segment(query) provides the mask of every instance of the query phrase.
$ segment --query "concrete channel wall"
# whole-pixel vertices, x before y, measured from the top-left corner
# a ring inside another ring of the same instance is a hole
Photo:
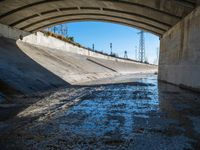
[[[14,28],[10,27],[6,25],[0,24],[0,38],[1,36],[11,39],[18,40],[20,37],[21,35],[23,37],[28,35],[31,33],[24,31]]]
[[[200,91],[200,7],[198,7],[181,21],[166,33],[164,35],[161,40],[160,62],[159,63],[159,79],[164,81],[185,87],[190,88],[194,90]]]
[[[93,52],[87,49],[76,46],[66,42],[60,40],[51,36],[45,36],[44,33],[40,32],[37,32],[37,33],[29,35],[25,37],[24,37],[23,41],[34,45],[37,45],[50,48],[54,48],[55,49],[64,51],[69,52],[86,56],[92,57],[109,60],[117,61],[121,62],[134,63],[134,64],[136,63],[140,64],[142,63],[136,62],[135,62],[128,60],[121,59],[105,55],[99,53]]]
[[[112,57],[93,52],[86,49],[75,46],[50,36],[46,36],[40,32],[33,34],[28,33],[5,26],[2,25],[0,40],[0,101],[2,101],[2,97],[21,94],[27,94],[60,88],[67,87],[74,85],[86,85],[92,81],[94,83],[100,79],[111,78],[124,75],[147,73],[153,73],[157,72],[157,66],[140,63]],[[24,36],[30,34],[22,39],[24,40],[18,40],[20,35]]]
[[[91,57],[99,58],[109,60],[117,61],[121,62],[134,63],[141,64],[141,63],[128,60],[121,59],[105,55],[99,53],[93,52],[87,49],[76,46],[69,43],[65,42],[53,37],[49,36],[45,36],[44,33],[40,32],[37,32],[32,34],[29,32],[24,31],[4,25],[0,23],[0,38],[1,36],[3,37],[16,40],[20,39],[20,36],[24,37],[23,38],[23,42],[26,42],[31,44],[55,49],[73,53]]]

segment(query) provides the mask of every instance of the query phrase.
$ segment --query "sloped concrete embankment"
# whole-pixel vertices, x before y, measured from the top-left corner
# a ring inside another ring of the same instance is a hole
[[[107,56],[99,55],[95,58],[95,54],[93,51],[90,55],[82,49],[80,51],[76,48],[79,52],[73,51],[73,48],[66,51],[66,49],[60,49],[52,47],[43,46],[35,44],[35,45],[19,40],[17,41],[1,37],[0,40],[0,72],[0,80],[5,86],[2,88],[0,90],[3,94],[11,95],[20,93],[29,94],[61,87],[68,87],[71,85],[78,85],[85,82],[94,81],[99,79],[111,77],[118,76],[122,74],[133,73],[148,72],[152,72],[156,71],[157,67],[124,60],[120,60],[115,58],[110,58]],[[5,88],[8,91],[13,91],[13,93],[9,93],[5,92]],[[82,50],[82,54],[78,53]],[[67,42],[66,45],[70,45]]]
[[[1,88],[2,93],[11,94],[12,96],[12,92],[8,93],[5,91],[13,91],[13,93],[30,93],[42,90],[46,90],[54,87],[67,86],[70,84],[68,83],[59,77],[58,77],[48,70],[43,67],[24,53],[25,52],[16,45],[20,43],[20,41],[16,42],[15,40],[8,39],[1,37],[0,40],[0,76],[1,85],[5,85]],[[38,57],[40,57],[39,54]]]

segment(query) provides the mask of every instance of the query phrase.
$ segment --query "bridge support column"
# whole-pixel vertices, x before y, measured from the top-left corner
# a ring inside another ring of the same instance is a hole
[[[164,35],[161,40],[161,44],[159,68],[159,75],[158,79],[164,81],[174,84],[193,89],[193,90],[200,91],[200,7],[196,8],[196,9],[183,19],[177,24],[164,34]]]
[[[12,39],[17,40],[21,38],[19,37],[23,37],[28,35],[31,33],[28,32],[13,28],[6,25],[0,24],[0,36],[1,36]]]

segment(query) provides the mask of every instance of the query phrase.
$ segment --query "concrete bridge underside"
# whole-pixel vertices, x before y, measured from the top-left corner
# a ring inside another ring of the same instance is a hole
[[[101,21],[105,21],[124,24],[130,26],[132,26],[146,30],[160,36],[164,34],[168,30],[193,10],[198,4],[198,0],[131,0],[67,0],[4,0],[0,0],[0,23],[23,30],[31,32],[34,32],[38,30],[64,22],[79,21],[92,20]]]
[[[118,23],[142,29],[157,35],[161,37],[161,46],[159,70],[159,79],[168,82],[179,85],[181,85],[200,91],[200,83],[199,79],[200,73],[200,63],[199,59],[200,55],[200,6],[199,8],[200,0],[33,0],[0,0],[0,23],[7,26],[8,29],[4,28],[0,29],[0,34],[10,35],[22,32],[30,33],[38,31],[51,26],[65,22],[83,21],[87,21],[91,20]],[[10,28],[20,31],[14,33]]]

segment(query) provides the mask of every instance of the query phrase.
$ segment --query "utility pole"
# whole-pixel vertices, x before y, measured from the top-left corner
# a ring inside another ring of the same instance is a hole
[[[111,56],[112,54],[112,43],[110,43],[110,44]]]
[[[93,43],[92,48],[94,52],[95,47]]]
[[[144,31],[140,31],[138,34],[140,35],[139,46],[139,60],[140,62],[144,62],[145,60],[145,42]]]
[[[124,58],[127,59],[128,59],[127,51],[124,51]]]

